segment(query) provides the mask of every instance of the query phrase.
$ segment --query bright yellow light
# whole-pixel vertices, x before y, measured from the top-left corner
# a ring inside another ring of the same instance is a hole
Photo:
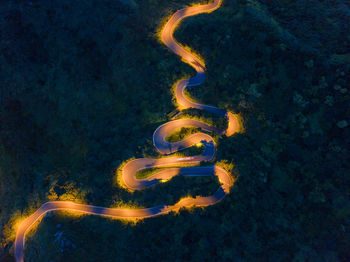
[[[244,129],[242,117],[240,114],[235,114],[231,112],[227,112],[228,124],[228,126],[226,132],[226,136],[231,136],[237,133],[244,133],[245,130]]]
[[[18,218],[12,220],[12,222],[4,231],[5,235],[15,239],[14,253],[16,257],[16,262],[23,262],[25,236],[30,230],[34,230],[47,212],[58,211],[63,214],[78,215],[96,215],[124,221],[127,223],[136,223],[143,219],[166,214],[172,211],[178,212],[180,208],[204,207],[219,202],[222,198],[218,199],[215,195],[207,197],[197,196],[196,197],[186,196],[180,199],[176,204],[165,206],[160,209],[138,207],[132,203],[115,202],[113,207],[105,208],[97,206],[88,205],[84,203],[85,193],[77,190],[74,185],[69,185],[65,188],[67,193],[58,197],[52,184],[48,197],[52,201],[44,203],[38,210],[25,213],[33,213],[25,218],[26,215],[18,213]],[[184,18],[202,13],[208,13],[213,11],[220,7],[222,0],[214,0],[205,5],[198,4],[182,10],[181,12],[177,12],[170,17],[159,33],[160,38],[173,52],[181,57],[183,61],[190,65],[199,73],[205,73],[205,64],[203,58],[188,47],[180,45],[173,37],[173,33],[175,29]],[[171,166],[189,166],[198,164],[201,160],[199,157],[182,157],[178,158],[176,153],[168,157],[152,159],[131,159],[122,163],[117,169],[114,182],[129,191],[140,190],[146,187],[136,179],[136,172],[144,169]],[[219,177],[219,180],[225,193],[228,194],[234,182],[228,171],[233,169],[233,163],[223,162],[222,167],[215,165],[215,175]],[[227,117],[229,122],[226,134],[228,136],[238,132],[243,125],[237,115],[228,112]],[[184,103],[181,106],[175,94],[177,86],[181,92],[178,97],[190,97],[184,91],[189,82],[178,82],[173,86],[174,94],[180,110],[189,107],[188,103]],[[166,171],[168,179],[160,179],[161,184],[167,182],[174,176],[178,175],[179,168],[171,168],[168,170],[163,170],[159,177],[161,177]],[[188,142],[188,146],[202,147],[203,143]],[[209,135],[205,135],[208,142],[213,140]],[[203,154],[204,159],[208,159]],[[12,233],[16,231],[16,236]],[[200,118],[198,120],[204,123]]]

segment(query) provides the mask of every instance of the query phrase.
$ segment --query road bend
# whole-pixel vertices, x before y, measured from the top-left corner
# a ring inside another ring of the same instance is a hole
[[[187,50],[173,38],[173,32],[184,18],[203,13],[210,13],[221,6],[223,0],[215,0],[208,4],[193,6],[179,10],[171,16],[161,31],[161,40],[170,50],[181,57],[183,61],[193,67],[196,71],[196,75],[191,78],[178,81],[176,85],[175,94],[177,101],[181,108],[195,108],[208,111],[222,117],[226,117],[228,121],[228,128],[224,131],[193,119],[180,119],[168,122],[157,128],[153,135],[153,143],[159,154],[171,155],[156,159],[143,158],[130,161],[122,168],[122,182],[129,190],[140,190],[154,185],[162,181],[166,181],[177,175],[190,176],[217,176],[220,182],[220,187],[212,196],[185,197],[173,205],[165,205],[141,209],[119,208],[108,208],[65,201],[53,201],[45,203],[36,211],[21,222],[17,230],[14,248],[15,257],[17,262],[24,262],[24,247],[26,234],[34,224],[48,212],[63,210],[120,219],[142,219],[167,214],[172,211],[177,211],[181,208],[186,208],[194,206],[200,206],[204,207],[218,203],[229,193],[234,181],[229,173],[219,166],[192,166],[204,161],[212,161],[215,155],[215,144],[213,138],[206,133],[198,132],[187,137],[181,141],[173,143],[168,142],[165,138],[173,132],[183,127],[194,127],[207,132],[229,136],[239,131],[239,124],[235,116],[231,113],[215,107],[192,102],[184,95],[184,91],[187,86],[198,86],[205,80],[205,65],[201,59]],[[199,143],[204,144],[204,150],[200,155],[188,157],[179,157],[171,156],[172,153],[188,148]],[[136,174],[139,170],[162,167],[161,171],[145,179],[137,179]],[[184,165],[188,167],[178,167]]]

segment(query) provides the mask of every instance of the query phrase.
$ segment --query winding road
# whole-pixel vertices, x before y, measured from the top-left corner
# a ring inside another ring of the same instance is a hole
[[[208,132],[229,136],[239,131],[239,124],[237,118],[231,113],[215,107],[194,103],[184,96],[184,89],[188,86],[198,86],[205,80],[205,66],[201,59],[188,51],[173,38],[173,33],[175,29],[184,18],[202,13],[212,12],[221,6],[222,0],[215,0],[209,4],[193,6],[179,10],[170,18],[161,31],[161,39],[168,48],[181,57],[184,62],[192,66],[198,72],[193,78],[177,81],[175,92],[177,101],[182,108],[195,108],[213,113],[228,119],[228,130],[221,130],[194,119],[180,119],[167,122],[156,129],[153,135],[153,143],[159,154],[168,155],[200,143],[204,145],[204,152],[198,156],[188,157],[181,157],[167,156],[157,159],[150,159],[146,158],[129,161],[122,169],[122,182],[129,190],[140,190],[152,186],[161,181],[168,180],[177,175],[190,176],[218,176],[221,185],[214,195],[205,197],[199,196],[194,198],[190,197],[185,198],[173,205],[163,205],[144,209],[108,208],[63,201],[54,201],[43,204],[38,210],[22,221],[17,230],[14,249],[15,258],[17,262],[24,262],[24,247],[26,234],[35,223],[48,212],[60,210],[71,211],[121,219],[142,219],[166,214],[172,211],[176,211],[183,207],[214,205],[220,201],[229,193],[233,183],[232,177],[222,168],[218,166],[208,166],[174,167],[186,164],[196,165],[203,161],[213,160],[215,153],[215,144],[213,138],[207,134],[200,132],[193,134],[178,142],[170,143],[164,138],[181,127],[195,127]],[[169,167],[145,179],[136,179],[136,172],[145,168]]]

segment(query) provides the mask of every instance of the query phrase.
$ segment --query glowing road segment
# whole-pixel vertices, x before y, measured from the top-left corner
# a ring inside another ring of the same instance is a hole
[[[217,176],[221,185],[214,195],[205,197],[201,196],[184,198],[173,205],[163,205],[144,209],[116,208],[109,208],[75,203],[67,201],[54,201],[43,204],[38,210],[21,222],[16,233],[14,252],[17,262],[24,262],[24,247],[26,234],[34,224],[48,212],[62,210],[89,214],[120,219],[143,219],[165,214],[178,210],[183,207],[214,205],[220,201],[229,193],[234,181],[228,172],[218,166],[201,166],[179,167],[174,166],[198,164],[202,161],[209,161],[213,159],[215,154],[215,145],[212,137],[202,132],[195,133],[181,141],[173,143],[168,142],[165,138],[172,132],[182,127],[195,127],[208,132],[213,132],[220,135],[231,135],[239,131],[238,119],[231,113],[215,107],[194,103],[184,96],[184,89],[188,86],[200,85],[205,80],[205,66],[203,61],[180,45],[173,37],[173,32],[182,20],[187,17],[202,13],[209,13],[220,7],[222,0],[215,0],[209,4],[193,6],[179,10],[170,18],[161,31],[161,39],[165,45],[195,69],[197,73],[195,77],[179,81],[176,86],[175,93],[177,101],[183,108],[195,108],[208,111],[228,119],[228,130],[221,130],[194,119],[181,119],[168,122],[157,128],[153,135],[153,143],[159,153],[166,155],[176,152],[200,143],[204,145],[204,152],[200,155],[189,157],[176,157],[172,156],[156,159],[143,158],[130,161],[122,168],[122,182],[125,187],[131,190],[141,190],[160,182],[165,182],[178,175],[189,176]],[[146,168],[169,167],[145,179],[137,179],[135,173]]]

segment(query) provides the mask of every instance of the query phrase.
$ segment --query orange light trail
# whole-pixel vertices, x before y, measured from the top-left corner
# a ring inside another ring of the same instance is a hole
[[[179,105],[179,110],[186,108],[195,108],[212,112],[227,118],[229,124],[227,130],[221,130],[196,120],[190,119],[180,119],[168,122],[157,128],[153,135],[153,143],[159,153],[164,154],[171,154],[194,145],[204,145],[204,152],[200,155],[189,157],[176,157],[172,156],[156,159],[148,159],[144,158],[131,160],[121,167],[122,185],[131,190],[141,190],[160,182],[165,182],[178,175],[189,176],[218,176],[221,185],[214,195],[205,197],[200,196],[183,198],[174,205],[165,205],[148,208],[109,208],[75,203],[68,201],[53,201],[43,204],[38,210],[22,221],[17,229],[14,250],[16,262],[24,262],[24,251],[25,237],[34,224],[48,212],[61,210],[88,214],[120,219],[143,219],[166,214],[172,211],[177,211],[181,208],[202,207],[216,204],[228,194],[234,182],[230,174],[219,166],[174,167],[163,170],[145,179],[136,179],[136,172],[148,168],[166,167],[198,164],[202,161],[209,161],[213,159],[215,154],[215,145],[212,137],[200,132],[193,134],[181,141],[173,143],[168,142],[164,139],[176,129],[183,127],[194,127],[219,134],[225,134],[229,136],[240,131],[240,125],[237,117],[231,113],[217,108],[192,102],[184,94],[184,89],[188,86],[200,85],[204,80],[205,66],[204,62],[199,56],[192,53],[177,42],[173,37],[174,30],[184,18],[203,13],[210,13],[221,6],[222,0],[214,0],[213,2],[203,5],[197,5],[182,9],[173,14],[161,30],[161,40],[167,47],[195,69],[197,74],[194,78],[180,80],[176,83],[175,92],[176,98]]]

